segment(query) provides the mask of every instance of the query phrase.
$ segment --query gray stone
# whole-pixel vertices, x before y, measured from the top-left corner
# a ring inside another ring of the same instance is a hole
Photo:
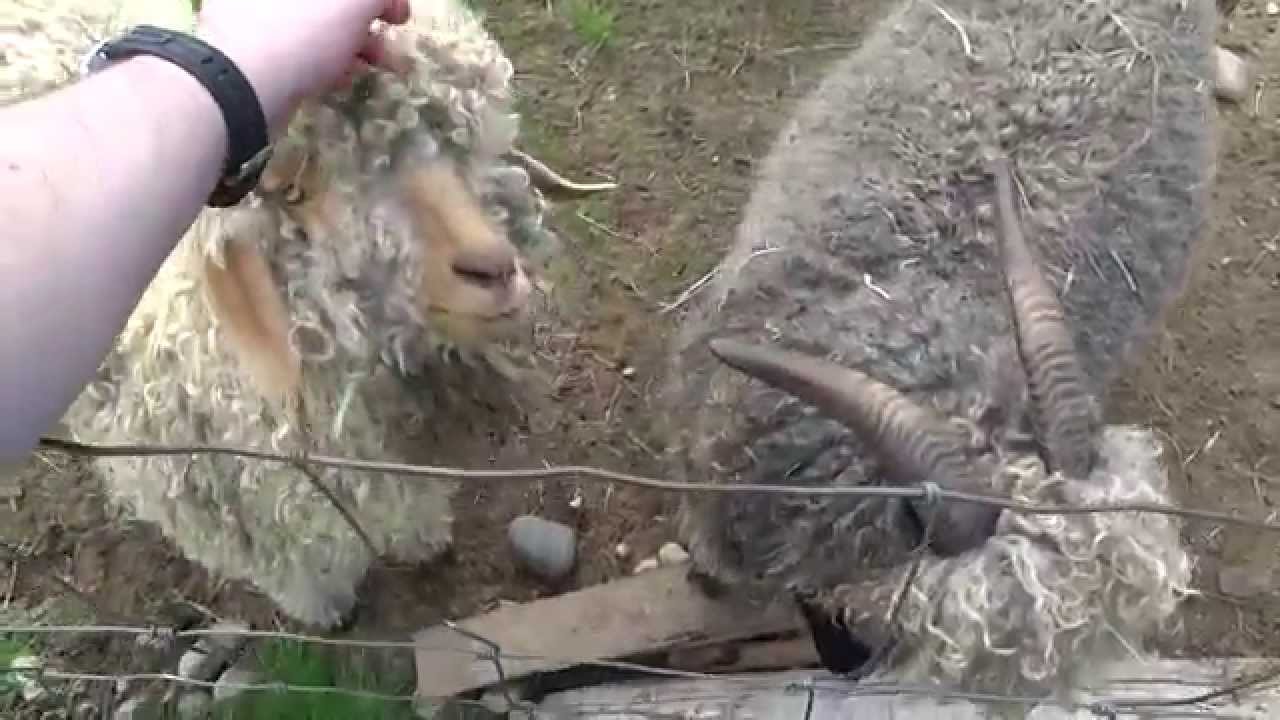
[[[206,682],[213,681],[222,668],[231,660],[245,642],[245,638],[239,634],[249,630],[248,625],[238,622],[217,622],[210,627],[208,631],[232,633],[227,635],[202,635],[179,659],[178,674],[186,678]]]
[[[689,553],[681,546],[674,542],[668,542],[660,548],[657,555],[659,562],[662,566],[672,566],[681,564],[687,562],[690,558]]]
[[[229,668],[217,681],[213,690],[213,698],[215,702],[224,702],[240,695],[247,691],[239,685],[254,685],[263,683],[261,674],[256,665],[249,657],[245,657]]]
[[[547,581],[555,581],[564,578],[572,569],[576,560],[576,534],[573,529],[563,524],[530,515],[516,517],[509,526],[508,539],[518,562],[532,573]]]
[[[161,703],[153,697],[140,695],[127,699],[116,708],[112,716],[112,720],[150,720],[160,717]]]

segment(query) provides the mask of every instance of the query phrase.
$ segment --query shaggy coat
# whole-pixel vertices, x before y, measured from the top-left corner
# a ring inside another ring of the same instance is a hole
[[[377,459],[404,457],[412,430],[435,424],[468,427],[462,419],[444,417],[449,398],[474,386],[509,388],[531,331],[531,269],[555,244],[543,222],[544,196],[538,189],[580,191],[513,147],[519,123],[512,111],[511,63],[471,12],[455,1],[416,2],[409,25],[389,29],[402,71],[366,70],[351,87],[303,107],[279,143],[256,193],[234,208],[205,211],[164,264],[94,379],[64,417],[75,440],[98,443],[208,444]],[[348,618],[359,582],[377,554],[412,563],[430,561],[451,545],[450,483],[327,470],[306,473],[290,465],[208,453],[192,457],[111,458],[96,463],[110,496],[140,519],[157,525],[187,556],[222,577],[247,580],[271,597],[284,613],[303,623],[329,627]],[[117,6],[92,0],[15,1],[0,8],[0,28],[17,28],[1,69],[6,99],[28,97],[68,81],[81,56],[98,41],[136,21],[188,29],[193,18],[162,9],[186,5],[176,0]],[[345,505],[368,536],[363,539],[318,485]]]

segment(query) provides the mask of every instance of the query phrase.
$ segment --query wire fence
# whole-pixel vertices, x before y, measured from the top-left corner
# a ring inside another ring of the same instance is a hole
[[[1143,717],[1236,717],[1214,714],[1213,702],[1226,698],[1236,699],[1280,687],[1280,667],[1227,681],[1199,693],[1163,699],[1112,698],[1088,702],[967,692],[947,688],[815,675],[804,682],[769,683],[756,676],[692,672],[622,661],[509,653],[492,640],[446,620],[446,626],[482,647],[432,646],[410,640],[368,640],[326,637],[281,631],[219,628],[184,629],[158,624],[124,622],[93,625],[0,625],[0,633],[23,635],[67,634],[133,636],[139,644],[166,649],[181,641],[221,635],[244,641],[270,639],[344,648],[409,650],[415,653],[450,653],[467,662],[492,662],[508,712],[531,711],[529,705],[511,695],[505,661],[539,661],[561,668],[576,666],[629,671],[662,678],[724,682],[755,692],[807,693],[810,712],[816,697],[826,694],[848,697],[875,695],[922,696],[941,700],[1056,707],[1069,712],[1084,711],[1102,719],[1139,714]],[[1158,503],[1125,503],[1090,505],[1046,505],[1021,503],[1005,498],[953,491],[930,484],[913,487],[813,487],[782,485],[747,485],[677,482],[586,466],[561,466],[508,470],[470,470],[302,454],[289,455],[258,450],[217,446],[91,445],[44,437],[39,447],[73,455],[103,457],[222,454],[290,464],[307,473],[313,483],[321,482],[308,468],[328,467],[417,478],[441,478],[468,482],[521,481],[571,477],[590,482],[617,483],[669,492],[692,493],[748,493],[924,499],[935,509],[926,522],[923,541],[914,549],[906,577],[895,595],[888,617],[891,626],[922,563],[940,502],[976,503],[1019,513],[1067,515],[1089,513],[1147,512],[1269,531],[1280,531],[1280,523]],[[410,694],[398,695],[353,688],[265,683],[235,683],[201,680],[167,672],[109,674],[70,671],[40,666],[10,669],[40,682],[53,681],[112,682],[157,681],[184,686],[211,688],[217,685],[244,691],[283,691],[314,694],[341,694],[363,699],[410,703],[447,700]],[[51,571],[46,574],[75,594],[85,597],[75,586]],[[490,706],[486,703],[459,698],[446,699],[456,706]],[[331,492],[323,493],[352,523],[356,522]],[[892,636],[875,653],[876,660],[886,655]],[[588,703],[569,705],[584,714],[593,711]],[[721,692],[704,699],[708,701],[729,701]],[[21,550],[3,545],[16,560]],[[368,535],[356,524],[354,530],[367,542]],[[598,713],[617,709],[599,706]],[[669,703],[681,698],[663,697]]]
[[[1072,712],[1084,711],[1102,719],[1136,715],[1146,718],[1203,717],[1242,717],[1237,714],[1215,713],[1210,703],[1223,698],[1241,699],[1280,687],[1280,666],[1226,683],[1211,690],[1163,699],[1113,697],[1085,702],[1005,694],[969,692],[945,687],[872,680],[853,682],[833,676],[815,675],[803,681],[774,682],[752,674],[732,675],[690,672],[634,663],[503,652],[493,641],[451,624],[452,629],[486,646],[484,650],[447,646],[433,647],[410,641],[388,641],[341,639],[285,632],[225,630],[166,631],[156,627],[98,626],[0,626],[0,632],[29,633],[124,634],[154,642],[158,638],[172,640],[182,637],[224,636],[248,640],[270,638],[362,649],[400,648],[417,652],[461,654],[471,659],[494,663],[503,679],[509,675],[503,669],[503,660],[542,660],[564,665],[630,670],[659,678],[705,680],[731,684],[742,692],[808,693],[811,697],[826,695],[844,698],[884,696],[905,696],[974,703],[1050,707]],[[42,680],[104,682],[161,681],[183,686],[211,689],[218,685],[238,690],[350,696],[356,698],[412,704],[447,700],[410,694],[392,694],[352,688],[281,683],[211,682],[166,672],[112,674],[75,672],[38,667],[14,668],[14,672]],[[730,701],[722,691],[702,694],[663,695],[662,703]],[[572,702],[562,705],[583,712],[612,712],[620,708],[599,703]],[[463,698],[446,698],[457,706],[489,708],[489,703]],[[531,711],[529,704],[506,695],[507,711]],[[638,698],[625,708],[632,712],[642,711],[645,705],[658,703]],[[1186,685],[1186,679],[1170,678],[1146,681]]]

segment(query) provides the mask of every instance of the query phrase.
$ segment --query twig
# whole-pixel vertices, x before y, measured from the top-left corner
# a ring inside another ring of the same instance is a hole
[[[502,654],[501,647],[495,642],[476,633],[464,628],[449,620],[445,620],[444,625],[459,634],[483,645],[487,648],[488,652],[483,654],[489,658],[494,666],[499,688],[503,694],[509,712],[515,710],[519,705],[512,696],[505,671],[501,660]]]
[[[966,31],[961,23],[944,8],[938,4],[930,2],[930,5],[949,23],[956,29],[960,36],[964,53],[967,58],[972,60],[974,56],[971,43]]]
[[[306,476],[311,485],[327,499],[341,515],[359,537],[370,553],[371,557],[377,558],[380,553],[370,537],[346,506],[341,502],[333,491],[324,484],[320,478],[306,463],[304,459],[296,458],[291,464]]]
[[[716,266],[685,290],[672,302],[668,304],[660,304],[660,314],[666,314],[679,308],[711,281],[720,270],[720,266]],[[751,253],[743,264],[761,256],[776,252],[781,248],[768,247]]]

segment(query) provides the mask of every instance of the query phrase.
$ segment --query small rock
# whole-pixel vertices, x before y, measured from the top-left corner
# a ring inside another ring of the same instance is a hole
[[[178,673],[181,677],[191,679],[205,674],[205,667],[211,660],[210,655],[201,648],[194,646],[183,653],[179,660],[178,667]]]
[[[1248,598],[1268,593],[1271,589],[1271,571],[1261,571],[1255,568],[1246,566],[1222,567],[1218,572],[1218,579],[1219,589],[1223,594],[1239,598]]]
[[[1265,7],[1265,11],[1266,15],[1274,17],[1275,16],[1280,15],[1280,3],[1272,2],[1268,2]]]
[[[182,694],[176,703],[177,716],[183,720],[201,720],[209,715],[212,705],[212,698],[208,691],[201,689],[190,689]]]
[[[252,662],[251,657],[245,657],[235,664],[228,668],[216,682],[213,691],[213,700],[220,703],[231,699],[247,691],[240,685],[254,685],[262,682],[261,675]]]
[[[658,555],[658,559],[661,565],[666,566],[678,565],[687,562],[690,558],[688,552],[678,544],[673,542],[668,542],[659,549]]]
[[[631,550],[629,546],[625,543],[618,543],[614,549],[615,556],[620,559],[625,559],[630,556]]]
[[[560,580],[572,570],[576,559],[576,533],[568,526],[531,515],[524,515],[513,520],[508,529],[508,539],[517,560],[526,568],[546,581]]]
[[[627,366],[622,369],[621,373],[624,378],[630,379],[634,377],[637,373],[636,368],[631,366]]]
[[[129,698],[117,707],[112,716],[112,720],[149,720],[160,717],[161,705],[155,698],[139,695]]]
[[[245,641],[243,636],[237,634],[249,631],[248,624],[237,622],[217,622],[208,629],[212,632],[228,632],[228,635],[203,635],[179,658],[178,674],[185,678],[206,682],[212,681]]]
[[[659,561],[657,557],[650,557],[640,561],[634,568],[633,573],[637,575],[648,571],[655,570],[659,567]]]
[[[1215,66],[1215,78],[1214,91],[1219,98],[1233,102],[1240,102],[1246,99],[1253,88],[1254,80],[1254,69],[1249,62],[1235,53],[1216,45],[1214,50]]]

